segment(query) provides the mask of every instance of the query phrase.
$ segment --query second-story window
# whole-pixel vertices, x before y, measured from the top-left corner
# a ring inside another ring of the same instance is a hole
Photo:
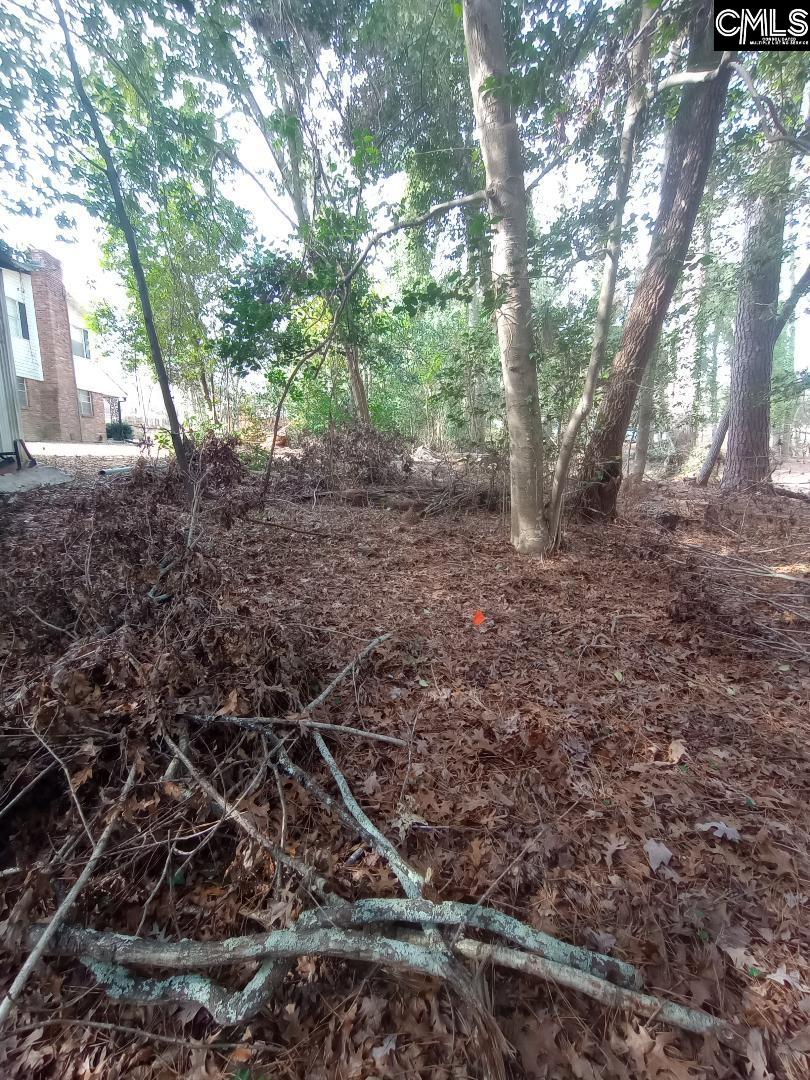
[[[73,355],[86,358],[90,358],[89,333],[86,329],[75,326],[71,326],[71,342]]]
[[[10,330],[11,336],[26,340],[30,340],[30,331],[26,306],[24,302],[7,296],[6,300]]]

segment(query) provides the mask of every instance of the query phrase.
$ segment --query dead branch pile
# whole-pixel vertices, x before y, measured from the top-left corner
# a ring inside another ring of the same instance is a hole
[[[278,462],[272,488],[275,494],[301,499],[331,498],[355,505],[384,507],[426,517],[442,513],[478,509],[503,510],[509,505],[503,456],[493,453],[439,454],[418,446],[414,451],[400,434],[342,428],[331,430],[324,435],[303,437],[298,448]]]

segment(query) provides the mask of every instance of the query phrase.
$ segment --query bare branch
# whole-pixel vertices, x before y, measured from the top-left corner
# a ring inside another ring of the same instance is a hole
[[[204,724],[227,723],[262,733],[266,732],[268,726],[277,725],[293,726],[305,729],[315,729],[331,732],[337,735],[345,735],[402,747],[406,747],[407,743],[402,739],[345,725],[326,723],[303,719],[295,716],[269,717],[254,716],[250,717],[222,714],[209,716],[199,715],[179,714],[186,718]]]
[[[667,77],[660,82],[656,89],[656,93],[669,88],[678,86],[700,84],[711,81],[719,75],[725,66],[732,62],[732,52],[724,52],[718,65],[715,69],[700,71],[689,71],[677,73]],[[731,67],[738,66],[731,63]]]
[[[483,203],[487,198],[487,193],[484,189],[472,194],[434,205],[425,213],[414,218],[398,220],[373,234],[369,239],[355,262],[342,279],[343,285],[348,284],[359,270],[372,250],[382,239],[398,231],[420,227],[429,221],[456,208]]]
[[[810,289],[810,265],[809,263],[802,275],[795,283],[791,292],[778,311],[773,326],[773,336],[775,342],[792,317],[799,302]]]
[[[181,972],[248,961],[291,959],[306,955],[332,956],[359,962],[374,962],[390,969],[423,973],[469,987],[471,981],[452,969],[452,958],[416,931],[404,937],[384,937],[326,927],[314,930],[291,929],[208,942],[185,940],[175,943],[75,928],[64,928],[48,947],[50,955],[78,955],[116,996],[138,1000],[193,1000],[219,1008],[227,991],[198,976],[173,977],[167,980],[137,979],[116,963],[146,965]],[[741,1034],[725,1020],[645,993],[618,986],[596,976],[534,954],[464,938],[455,944],[456,955],[479,962],[489,962],[528,974],[584,994],[610,1008],[655,1018],[687,1031],[715,1035],[719,1041],[739,1051],[745,1045]],[[263,982],[264,993],[270,981],[264,964],[251,983]],[[28,940],[37,944],[42,927],[31,927]]]
[[[760,116],[765,137],[770,142],[785,142],[804,155],[810,154],[810,140],[796,136],[787,129],[779,114],[778,110],[772,100],[758,91],[751,75],[741,62],[735,61],[730,64],[732,70],[738,74],[744,83]]]
[[[180,748],[168,735],[164,734],[163,738],[175,756],[184,766],[192,778],[206,795],[219,809],[225,818],[234,822],[252,839],[271,854],[274,859],[300,875],[306,884],[322,894],[328,893],[327,883],[313,868],[290,855],[266,837],[238,810],[225,799],[202,775]]]
[[[0,1006],[0,1027],[5,1023],[16,1004],[39,960],[46,951],[51,940],[56,936],[62,923],[91,876],[106,847],[115,826],[121,809],[134,784],[136,773],[136,768],[134,764],[130,769],[121,794],[106,826],[99,837],[83,870],[64,898],[49,922],[41,931],[30,953],[13,982]]]

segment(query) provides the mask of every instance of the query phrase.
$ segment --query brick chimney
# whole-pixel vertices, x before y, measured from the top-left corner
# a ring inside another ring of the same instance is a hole
[[[64,287],[61,262],[43,250],[33,250],[28,255],[36,267],[31,274],[35,314],[40,348],[44,382],[28,380],[29,401],[30,407],[21,414],[26,437],[61,441],[82,441],[66,292]]]

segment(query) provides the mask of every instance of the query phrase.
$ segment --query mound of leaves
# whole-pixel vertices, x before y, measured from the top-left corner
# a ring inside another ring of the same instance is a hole
[[[193,477],[202,477],[207,486],[215,488],[230,486],[237,484],[245,478],[247,470],[239,456],[240,438],[236,435],[221,436],[209,431],[194,449],[189,459],[189,471]]]

